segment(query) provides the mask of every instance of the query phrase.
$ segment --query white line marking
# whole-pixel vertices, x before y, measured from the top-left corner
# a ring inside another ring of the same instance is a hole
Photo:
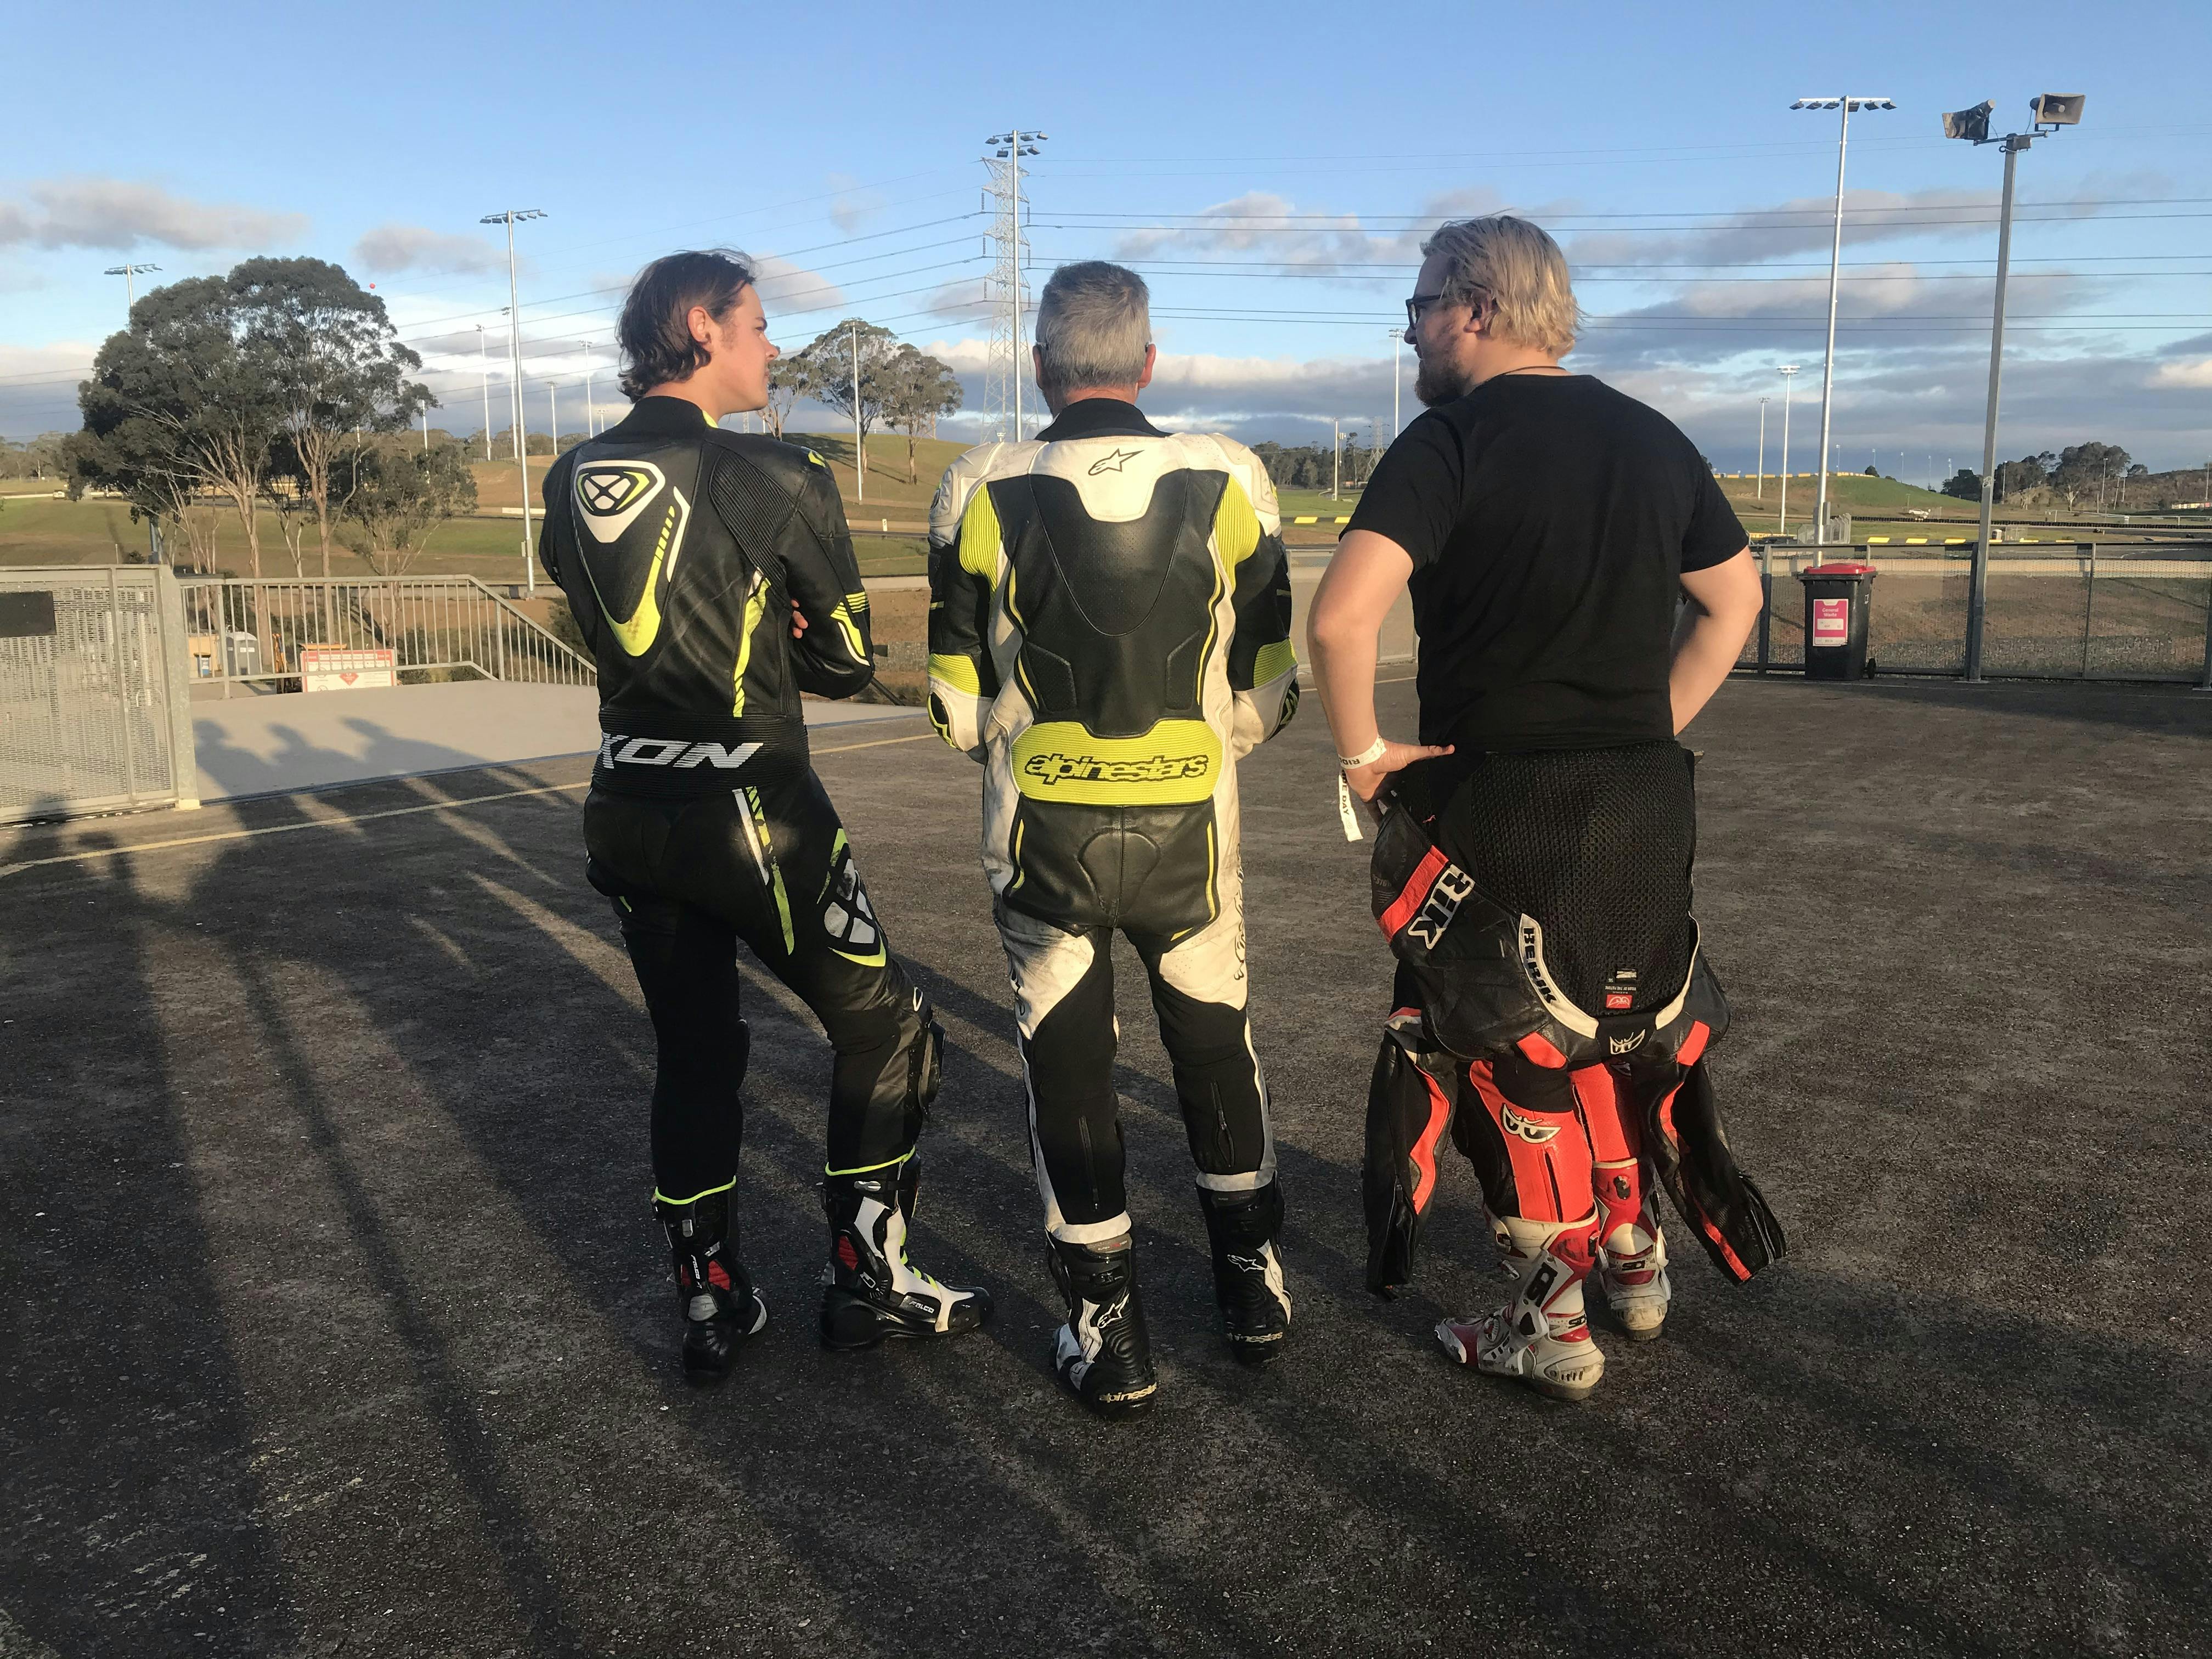
[[[37,867],[82,862],[93,860],[307,830],[321,829],[431,811],[447,811],[489,802],[587,788],[590,781],[586,781],[499,793],[375,811],[185,837],[179,837],[21,861],[0,866],[0,878]]]

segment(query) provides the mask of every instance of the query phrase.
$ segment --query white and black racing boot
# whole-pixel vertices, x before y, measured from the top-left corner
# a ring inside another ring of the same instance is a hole
[[[1502,1308],[1478,1320],[1445,1320],[1435,1328],[1439,1340],[1452,1358],[1487,1375],[1519,1379],[1549,1397],[1583,1400],[1593,1391],[1603,1374],[1604,1358],[1589,1330],[1584,1308],[1583,1281],[1593,1267],[1597,1216],[1593,1214],[1572,1223],[1537,1222],[1510,1216],[1498,1218],[1510,1233],[1522,1269],[1511,1297]]]
[[[1661,1335],[1672,1302],[1666,1243],[1649,1187],[1638,1180],[1636,1166],[1600,1163],[1595,1172],[1606,1228],[1599,1240],[1596,1265],[1598,1282],[1609,1308],[1626,1335],[1634,1340],[1650,1340]],[[1639,1185],[1645,1192],[1641,1207],[1624,1219],[1619,1206],[1605,1201],[1618,1194],[1632,1201]]]
[[[830,1230],[830,1260],[824,1270],[820,1332],[824,1346],[839,1350],[866,1349],[887,1339],[926,1340],[958,1335],[980,1327],[992,1309],[990,1295],[980,1287],[946,1286],[912,1266],[906,1255],[908,1225],[919,1200],[919,1161],[911,1155],[898,1166],[860,1174],[830,1176],[823,1192]]]
[[[1068,1309],[1068,1321],[1057,1331],[1054,1362],[1056,1376],[1063,1387],[1099,1416],[1114,1419],[1148,1411],[1158,1389],[1145,1322],[1133,1279],[1132,1242],[1126,1237],[1100,1248],[1049,1241],[1049,1266]]]
[[[1245,1192],[1221,1193],[1201,1187],[1198,1191],[1210,1239],[1215,1297],[1232,1353],[1239,1362],[1256,1367],[1272,1362],[1284,1353],[1293,1313],[1277,1244],[1284,1215],[1279,1185],[1272,1180],[1263,1187]]]
[[[718,1386],[730,1372],[739,1348],[768,1324],[768,1310],[737,1254],[737,1240],[728,1216],[730,1191],[726,1188],[679,1205],[655,1197],[655,1210],[669,1240],[684,1319],[682,1363],[686,1381],[697,1386]]]

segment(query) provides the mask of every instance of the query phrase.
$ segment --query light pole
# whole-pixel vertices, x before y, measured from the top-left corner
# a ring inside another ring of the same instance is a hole
[[[1333,441],[1332,447],[1332,485],[1330,495],[1332,500],[1340,499],[1340,459],[1341,418],[1332,417]]]
[[[586,355],[586,437],[597,435],[591,354],[596,343],[588,339],[583,342]]]
[[[489,386],[488,337],[482,325],[476,325],[479,335],[483,414],[484,459],[488,462],[492,459]]]
[[[1801,365],[1793,364],[1778,367],[1778,371],[1784,378],[1785,388],[1780,471],[1780,487],[1778,535],[1787,535],[1787,495],[1790,479],[1789,446],[1791,394],[1795,377],[1801,370]]]
[[[1767,407],[1771,398],[1762,396],[1759,399],[1759,417],[1757,483],[1755,489],[1755,499],[1763,500],[1764,467],[1764,447]]]
[[[1941,119],[1945,136],[1976,143],[2000,143],[2005,157],[1993,310],[1992,336],[1980,491],[1979,526],[1971,565],[1964,678],[1969,683],[1980,683],[1990,542],[1991,538],[2002,342],[2016,158],[2039,137],[2081,121],[2085,95],[2045,94],[2029,100],[2033,124],[2032,131],[1993,137],[1988,129],[1994,106],[1989,100],[1975,108],[1945,114]]]
[[[549,400],[549,415],[555,456],[559,454],[559,425],[557,411],[557,390],[555,381],[549,376],[546,384]]]
[[[1897,106],[1887,97],[1847,96],[1804,97],[1792,102],[1791,109],[1839,110],[1838,162],[1835,203],[1834,228],[1823,389],[1820,459],[1815,520],[1816,540],[1825,544],[1828,537],[1828,476],[1836,328],[1838,301],[1844,170],[1850,113],[1861,109],[1893,111]]]
[[[160,271],[161,268],[156,264],[126,263],[116,267],[108,268],[104,273],[110,276],[121,275],[126,278],[126,327],[130,311],[135,305],[135,274]]]
[[[520,344],[520,326],[514,228],[516,222],[540,219],[548,216],[541,210],[508,210],[481,217],[479,223],[505,223],[507,233],[510,281],[510,356],[514,379],[514,442],[521,491],[523,574],[526,595],[535,598],[534,566],[531,540],[531,506]]]
[[[1393,407],[1391,432],[1394,441],[1401,428],[1401,392],[1402,375],[1401,354],[1404,342],[1404,330],[1394,326],[1387,331],[1393,346]]]

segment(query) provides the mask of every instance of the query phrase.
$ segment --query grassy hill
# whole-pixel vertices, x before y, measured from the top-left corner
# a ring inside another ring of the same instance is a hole
[[[910,574],[924,568],[927,507],[943,470],[965,447],[948,440],[917,441],[915,478],[907,477],[906,441],[896,434],[876,434],[869,441],[866,502],[860,499],[850,434],[795,431],[791,436],[823,456],[844,499],[864,576]],[[148,535],[119,501],[40,499],[55,488],[52,481],[12,480],[0,484],[0,566],[104,564],[143,558]],[[412,570],[417,574],[465,574],[492,583],[514,583],[522,575],[517,469],[511,458],[471,464],[480,495],[477,514],[441,526]],[[1838,510],[1852,515],[1854,537],[1972,534],[1978,505],[1887,478],[1840,472],[1831,477],[1831,498]],[[1356,491],[1334,500],[1319,489],[1280,490],[1283,517],[1314,516],[1318,524],[1285,526],[1287,539],[1306,550],[1330,546],[1340,530],[1334,520],[1353,511]],[[1769,473],[1762,491],[1751,476],[1723,476],[1721,486],[1753,536],[1778,530],[1781,480]],[[218,566],[232,574],[247,574],[243,534],[234,513],[211,505],[199,510],[216,528]],[[275,514],[260,514],[263,574],[271,576],[292,574]],[[1816,483],[1808,474],[1788,481],[1791,528],[1810,523]],[[332,575],[372,574],[364,558],[347,549],[333,550]],[[1998,520],[2050,522],[2051,507],[2000,507]],[[551,457],[529,460],[533,504]],[[319,556],[310,548],[307,574],[320,574]],[[2083,521],[2084,534],[2111,523],[2100,518]],[[1917,508],[1930,514],[1923,520],[1909,516]]]

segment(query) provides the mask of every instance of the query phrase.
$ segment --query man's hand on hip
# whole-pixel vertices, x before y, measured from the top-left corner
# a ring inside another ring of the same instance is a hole
[[[1383,753],[1373,762],[1358,768],[1346,769],[1344,774],[1348,788],[1364,803],[1370,805],[1390,775],[1419,761],[1453,754],[1454,745],[1426,745],[1382,739]]]

